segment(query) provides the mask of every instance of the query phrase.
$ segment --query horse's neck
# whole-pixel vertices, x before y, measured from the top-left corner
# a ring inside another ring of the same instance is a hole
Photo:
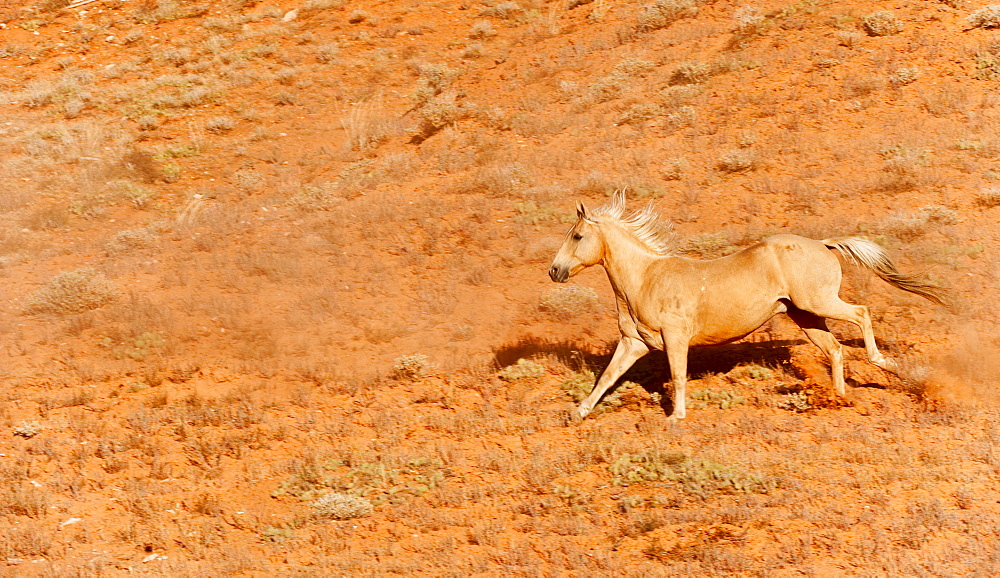
[[[651,251],[634,238],[619,231],[605,236],[606,249],[603,264],[616,295],[620,298],[627,300],[637,294],[643,283],[645,272],[654,261],[666,258]]]

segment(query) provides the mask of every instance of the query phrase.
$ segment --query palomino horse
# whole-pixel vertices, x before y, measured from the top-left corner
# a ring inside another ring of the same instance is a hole
[[[898,288],[943,304],[943,290],[914,276],[900,274],[883,249],[870,241],[850,236],[819,241],[787,234],[773,236],[735,254],[712,260],[693,260],[672,255],[651,206],[623,218],[625,203],[624,191],[617,191],[607,205],[589,212],[580,202],[577,222],[569,231],[548,272],[553,281],[564,282],[584,268],[603,264],[615,293],[621,338],[610,362],[588,397],[580,405],[576,414],[584,418],[631,365],[651,349],[666,350],[674,388],[673,419],[685,418],[688,347],[720,344],[735,341],[753,332],[776,314],[785,313],[802,328],[810,340],[829,356],[835,393],[845,395],[842,346],[826,326],[826,318],[849,321],[861,328],[869,361],[881,368],[894,373],[898,365],[878,351],[867,306],[847,304],[838,297],[842,275],[839,261],[829,249],[835,249]]]

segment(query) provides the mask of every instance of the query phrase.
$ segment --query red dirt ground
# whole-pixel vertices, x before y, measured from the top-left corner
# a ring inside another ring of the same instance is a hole
[[[0,268],[6,297],[0,310],[3,395],[0,404],[0,559],[4,575],[657,575],[993,575],[1000,564],[997,351],[1000,36],[977,4],[950,1],[735,3],[686,1],[427,2],[103,0],[70,9],[51,1],[0,4]],[[899,291],[845,262],[845,300],[870,305],[881,346],[904,365],[899,378],[867,364],[856,327],[832,324],[848,348],[849,400],[833,397],[825,358],[786,320],[778,318],[741,343],[692,353],[688,419],[670,422],[666,362],[652,354],[582,423],[569,417],[589,374],[603,369],[616,336],[613,294],[599,268],[575,277],[576,300],[557,294],[545,271],[581,201],[595,207],[626,185],[633,208],[651,200],[676,230],[679,253],[714,258],[776,233],[867,236],[887,248],[903,269],[925,273],[949,289],[955,305],[949,310]],[[339,495],[357,511],[322,506]]]

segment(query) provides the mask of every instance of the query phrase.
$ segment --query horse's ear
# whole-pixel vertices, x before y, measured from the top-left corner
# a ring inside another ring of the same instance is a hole
[[[578,202],[577,209],[577,214],[579,219],[590,220],[586,208],[582,202]]]
[[[622,188],[615,191],[612,198],[613,204],[620,205],[624,208],[625,202],[625,197],[628,186],[627,184],[626,186]]]

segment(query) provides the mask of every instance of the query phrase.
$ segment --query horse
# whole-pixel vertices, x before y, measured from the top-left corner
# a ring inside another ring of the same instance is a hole
[[[709,260],[689,259],[672,254],[667,231],[650,205],[625,217],[625,192],[616,191],[608,203],[591,211],[578,202],[576,223],[570,228],[547,273],[553,281],[563,283],[584,269],[599,264],[605,269],[615,294],[621,338],[607,367],[575,414],[584,419],[609,389],[638,359],[653,349],[666,351],[674,390],[672,420],[685,418],[688,348],[729,343],[749,335],[778,313],[786,313],[829,358],[834,389],[839,396],[846,396],[842,346],[827,326],[826,319],[850,321],[861,329],[869,362],[882,369],[897,374],[898,364],[878,350],[868,307],[846,303],[838,297],[843,273],[834,249],[893,286],[944,305],[944,289],[928,281],[899,272],[883,248],[870,241],[852,236],[815,240],[791,234],[778,234],[731,255]]]

